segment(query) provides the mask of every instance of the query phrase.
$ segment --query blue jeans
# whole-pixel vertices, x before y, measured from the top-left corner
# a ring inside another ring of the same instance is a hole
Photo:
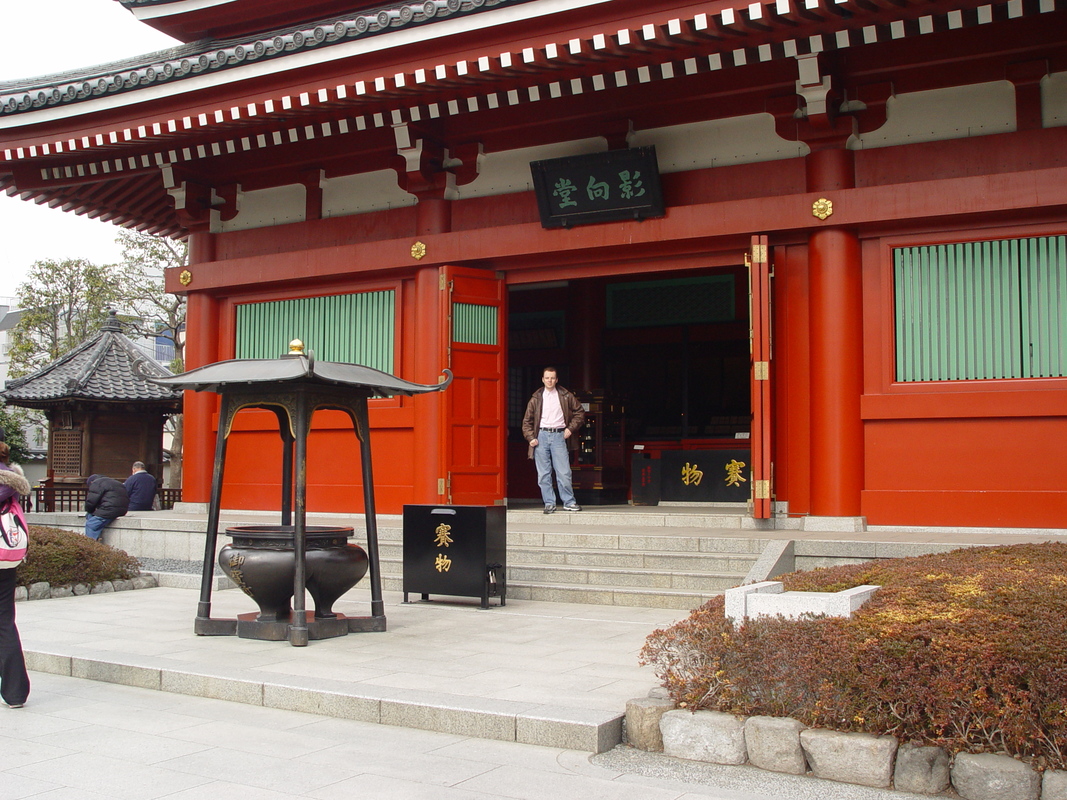
[[[567,441],[562,431],[558,432],[541,430],[537,433],[538,444],[534,449],[534,458],[540,489],[545,506],[556,504],[556,492],[553,486],[553,470],[555,473],[555,481],[564,506],[576,503],[572,487],[572,475]]]
[[[106,526],[113,522],[113,519],[100,517],[89,513],[86,517],[85,531],[85,535],[94,540],[99,540]]]

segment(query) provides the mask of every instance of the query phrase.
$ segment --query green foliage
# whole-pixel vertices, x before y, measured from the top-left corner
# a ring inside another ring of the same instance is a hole
[[[852,619],[814,617],[792,620],[769,618],[750,620],[735,630],[724,618],[724,598],[715,598],[669,629],[654,631],[642,651],[642,663],[652,663],[675,701],[692,709],[711,709],[746,715],[789,716],[816,727],[894,735],[901,739],[937,745],[954,752],[1004,752],[1030,760],[1038,768],[1065,769],[1067,757],[1067,543],[960,549],[951,553],[892,560],[786,575],[782,579],[788,591],[835,591],[868,583],[882,586]]]
[[[12,378],[30,374],[59,358],[97,334],[111,309],[115,309],[123,323],[125,333],[133,339],[167,337],[174,343],[174,356],[170,365],[172,372],[183,372],[186,307],[185,298],[166,293],[164,285],[163,270],[187,264],[187,245],[183,242],[122,229],[116,241],[122,246],[122,262],[116,265],[98,266],[82,259],[38,261],[32,266],[18,292],[22,318],[12,332],[9,371]],[[171,486],[180,486],[182,437],[179,417],[171,422],[173,428]]]
[[[27,273],[27,280],[18,287],[18,304],[23,313],[19,323],[12,329],[9,370],[11,377],[20,377],[35,371],[63,355],[97,333],[106,318],[108,311],[118,300],[115,268],[107,265],[99,266],[83,259],[37,260]]]
[[[139,576],[139,562],[126,553],[78,533],[44,526],[29,525],[29,543],[26,560],[17,567],[17,584],[26,586],[43,581],[55,586],[61,586],[79,583],[92,584],[119,579],[127,579]]]
[[[10,376],[20,378],[55,360],[97,333],[112,308],[118,311],[125,325],[125,331],[131,338],[165,336],[175,343],[175,361],[182,360],[185,318],[185,298],[165,293],[163,277],[165,268],[182,266],[186,263],[187,249],[185,243],[133,231],[121,230],[117,240],[122,247],[122,262],[116,265],[97,265],[83,259],[45,260],[34,263],[18,290],[18,305],[24,314],[12,333]]]
[[[0,399],[0,427],[4,430],[6,442],[10,448],[9,463],[22,464],[27,462],[29,458],[30,443],[26,439],[24,428],[31,423],[29,414],[27,410],[6,405]]]

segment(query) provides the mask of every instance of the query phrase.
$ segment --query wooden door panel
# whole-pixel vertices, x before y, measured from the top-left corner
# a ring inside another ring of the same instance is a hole
[[[449,344],[449,365],[455,376],[446,404],[447,454],[449,503],[465,505],[491,505],[505,498],[506,466],[504,452],[505,430],[506,288],[502,279],[494,272],[461,267],[446,267],[445,274],[448,295],[445,333]]]

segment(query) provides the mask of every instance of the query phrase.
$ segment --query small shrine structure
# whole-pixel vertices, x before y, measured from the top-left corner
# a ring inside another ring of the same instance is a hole
[[[133,461],[143,461],[148,472],[161,477],[163,460],[163,429],[166,416],[182,411],[181,391],[152,383],[147,379],[170,377],[173,373],[145,354],[124,334],[113,310],[97,335],[55,361],[29,375],[8,381],[0,394],[8,405],[42,410],[48,419],[49,437],[47,464],[50,485],[81,488],[89,474],[104,474],[121,479],[128,475]]]

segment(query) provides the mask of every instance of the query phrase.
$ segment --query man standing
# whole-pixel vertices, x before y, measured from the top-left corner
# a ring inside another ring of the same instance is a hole
[[[132,464],[132,475],[123,483],[129,498],[129,511],[137,511],[152,510],[157,485],[155,477],[145,471],[145,466],[143,462],[137,461]]]
[[[544,386],[533,393],[526,410],[522,426],[523,435],[529,444],[529,455],[535,462],[546,515],[556,511],[556,491],[553,485],[553,471],[564,510],[576,512],[582,510],[574,498],[569,450],[577,450],[578,444],[575,435],[584,423],[585,415],[583,408],[573,393],[558,384],[557,370],[553,367],[546,367],[543,371],[542,382]]]
[[[112,478],[94,473],[87,481],[88,490],[85,503],[86,517],[85,535],[95,540],[99,539],[105,527],[115,519],[126,514],[129,506],[129,498],[123,484]]]

